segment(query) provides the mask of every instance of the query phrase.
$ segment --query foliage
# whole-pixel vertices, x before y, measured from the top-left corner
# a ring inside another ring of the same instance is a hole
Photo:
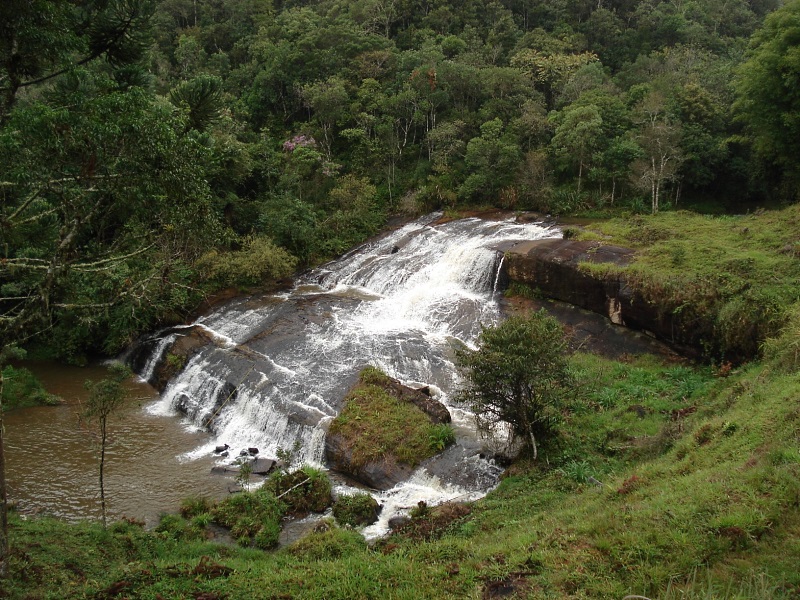
[[[262,284],[267,281],[284,278],[290,275],[298,261],[285,250],[275,245],[269,238],[259,237],[251,237],[245,239],[241,250],[223,253],[215,249],[205,253],[197,260],[197,268],[203,272],[205,277],[222,285],[252,286]]]
[[[305,517],[310,512],[323,513],[332,503],[330,480],[325,472],[310,466],[305,466],[293,472],[278,471],[272,474],[264,485],[264,489],[268,490],[283,502],[286,507],[286,512],[295,516]]]
[[[739,69],[736,81],[737,98],[735,106],[738,117],[746,126],[749,140],[759,158],[779,167],[780,172],[791,186],[792,192],[790,199],[796,202],[800,175],[796,159],[800,150],[800,98],[797,93],[797,81],[800,76],[800,61],[797,54],[797,38],[800,33],[800,1],[791,0],[766,18],[763,28],[753,36],[748,58]]]
[[[99,483],[103,526],[106,527],[106,505],[104,479],[105,458],[109,439],[108,421],[110,417],[120,409],[127,396],[122,383],[132,376],[130,370],[125,364],[115,363],[108,368],[109,376],[98,381],[86,380],[85,385],[89,393],[88,397],[80,415],[81,420],[88,425],[97,437],[96,442],[99,452]]]
[[[277,545],[280,528],[280,522],[285,510],[285,505],[271,493],[262,488],[253,492],[245,491],[235,494],[220,502],[212,509],[211,513],[213,520],[221,525],[230,529],[233,536],[242,545],[248,545],[254,543],[256,547],[263,549],[273,548]]]
[[[333,505],[333,515],[337,522],[343,525],[349,525],[354,527],[371,524],[377,519],[380,508],[376,500],[369,493],[357,493],[355,494],[343,495],[337,498]]]
[[[41,383],[28,369],[6,365],[2,370],[3,387],[2,392],[2,407],[3,411],[37,405],[56,404],[61,400],[45,390]]]
[[[553,435],[557,423],[560,405],[574,388],[565,354],[566,344],[563,330],[557,321],[543,312],[537,312],[525,317],[511,317],[496,327],[483,329],[479,337],[476,349],[459,349],[456,353],[458,363],[464,374],[466,383],[460,397],[472,407],[479,429],[490,435],[498,435],[504,424],[509,424],[513,435],[528,446],[536,459],[538,446],[535,439]]]

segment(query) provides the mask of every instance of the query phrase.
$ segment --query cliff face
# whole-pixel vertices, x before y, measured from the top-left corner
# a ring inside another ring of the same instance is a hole
[[[631,249],[594,242],[557,239],[547,239],[520,243],[506,249],[503,265],[507,279],[537,288],[547,297],[569,303],[606,316],[614,323],[646,332],[661,340],[692,354],[700,349],[703,329],[681,319],[681,313],[670,306],[649,301],[629,283],[624,273],[594,274],[580,268],[581,263],[611,264],[624,267],[632,261],[635,252]]]

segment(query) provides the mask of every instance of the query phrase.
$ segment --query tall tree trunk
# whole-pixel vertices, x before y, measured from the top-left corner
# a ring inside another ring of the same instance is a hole
[[[538,449],[537,445],[533,431],[532,426],[524,409],[521,413],[524,427],[528,436],[533,454],[533,460],[536,461],[538,456]]]
[[[9,553],[7,499],[7,494],[5,468],[4,445],[4,425],[3,416],[2,397],[4,381],[2,370],[3,365],[0,362],[0,578],[6,577],[7,573],[7,561]]]
[[[101,421],[101,450],[99,470],[99,480],[101,503],[102,524],[105,529],[107,525],[106,510],[106,506],[104,488],[104,464],[106,444],[107,437],[106,418],[102,416]]]

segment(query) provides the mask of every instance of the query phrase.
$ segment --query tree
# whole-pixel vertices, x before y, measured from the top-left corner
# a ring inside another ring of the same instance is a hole
[[[113,67],[132,64],[141,58],[148,45],[149,37],[147,24],[153,9],[152,0],[110,0],[103,2],[73,2],[65,0],[4,0],[0,6],[0,124],[6,120],[20,90],[47,82],[72,71],[77,66],[86,65],[102,57]]]
[[[13,359],[19,359],[24,357],[24,351],[10,345],[0,345],[0,578],[5,577],[7,573],[7,558],[9,553],[8,532],[8,520],[7,493],[5,471],[3,404],[2,401],[5,381],[4,374],[4,368],[7,362]]]
[[[537,439],[552,434],[558,418],[558,408],[562,401],[575,387],[565,354],[566,344],[563,329],[555,319],[541,311],[525,316],[511,317],[496,327],[484,329],[479,337],[476,349],[456,350],[456,359],[466,378],[466,385],[460,397],[471,406],[480,430],[491,435],[508,423],[515,439],[520,439],[529,447],[535,460],[538,454]]]
[[[683,159],[680,144],[680,131],[679,126],[667,111],[663,96],[656,92],[650,92],[639,104],[636,108],[639,124],[639,128],[636,140],[643,152],[641,157],[633,163],[634,182],[642,191],[649,192],[651,197],[651,213],[656,214],[659,210],[664,186],[675,179]]]
[[[101,502],[102,521],[104,528],[107,524],[104,478],[105,455],[108,442],[108,420],[123,404],[126,398],[126,392],[122,383],[132,374],[126,365],[120,364],[113,364],[109,369],[109,376],[99,381],[86,381],[85,386],[89,391],[89,397],[80,417],[97,437],[97,445],[99,449],[99,482]]]
[[[763,28],[753,36],[749,58],[740,68],[735,83],[737,97],[734,107],[737,117],[744,125],[756,155],[766,163],[775,165],[781,170],[788,183],[796,190],[800,187],[800,163],[796,160],[800,153],[800,45],[800,0],[792,0],[767,17]]]
[[[557,124],[554,137],[550,143],[554,153],[559,160],[569,166],[574,167],[577,162],[577,191],[580,195],[583,175],[586,165],[602,142],[603,122],[599,109],[595,106],[579,106],[571,105],[559,113],[555,113],[554,120]]]
[[[512,132],[507,131],[500,119],[496,118],[481,124],[481,135],[473,138],[467,143],[465,161],[470,173],[459,189],[459,195],[466,199],[492,197],[512,181],[521,158],[521,150],[514,137]]]

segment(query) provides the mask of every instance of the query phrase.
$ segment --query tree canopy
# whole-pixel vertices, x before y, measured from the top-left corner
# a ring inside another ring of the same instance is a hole
[[[800,103],[800,1],[792,0],[767,17],[763,27],[753,37],[747,60],[739,68],[736,81],[737,98],[735,108],[739,119],[746,128],[747,136],[757,156],[769,165],[778,169],[778,173],[789,186],[792,199],[796,201],[800,188]]]
[[[0,331],[5,339],[22,341],[47,330],[58,354],[76,359],[88,351],[115,352],[141,331],[183,317],[204,295],[224,285],[252,286],[332,256],[376,233],[388,214],[476,204],[559,213],[619,208],[656,211],[713,200],[750,205],[786,193],[797,179],[793,78],[797,1],[778,8],[772,0],[694,3],[632,1],[612,6],[511,0],[429,3],[322,0],[313,3],[200,0],[8,1],[0,9]],[[730,118],[735,100],[739,122]]]
[[[460,396],[471,408],[475,414],[479,430],[491,435],[498,435],[506,425],[510,427],[513,437],[522,441],[531,451],[535,460],[538,452],[537,440],[554,433],[561,403],[570,393],[574,384],[567,362],[565,333],[557,320],[540,310],[523,317],[517,316],[509,318],[497,326],[484,329],[479,336],[476,349],[460,349],[456,354],[458,363],[463,372],[466,382]]]

